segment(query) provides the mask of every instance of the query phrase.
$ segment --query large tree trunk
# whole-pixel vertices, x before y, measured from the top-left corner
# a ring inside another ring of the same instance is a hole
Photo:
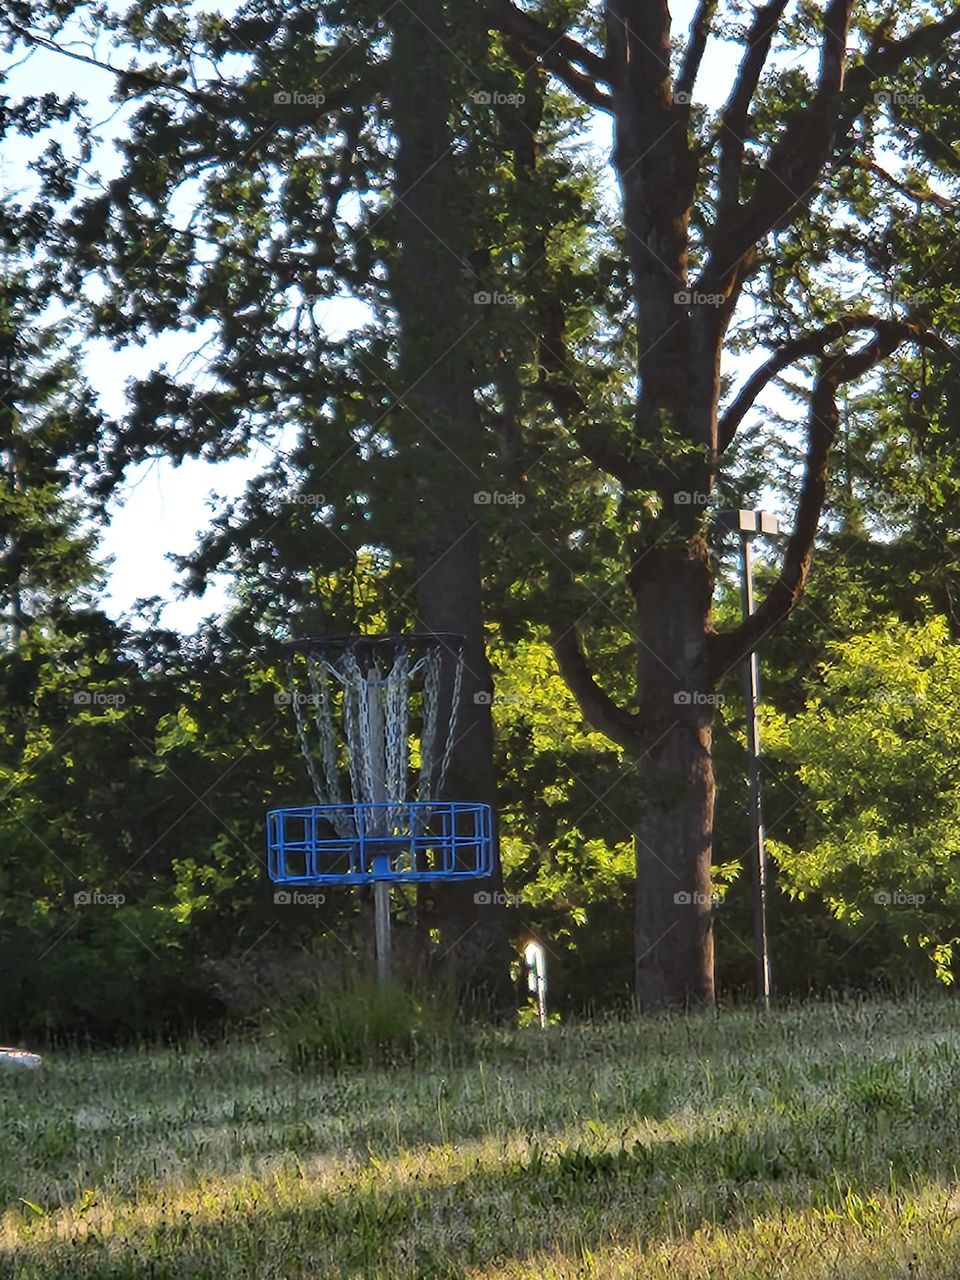
[[[725,318],[721,309],[693,305],[685,293],[689,263],[689,222],[697,166],[683,106],[675,100],[671,75],[671,20],[666,4],[638,4],[631,0],[607,0],[607,58],[621,69],[611,86],[615,123],[614,162],[619,176],[637,322],[639,390],[634,431],[650,458],[638,488],[656,490],[662,505],[661,516],[634,551],[630,577],[638,628],[638,707],[644,739],[637,765],[647,811],[637,831],[636,996],[645,1008],[713,998],[710,878],[714,787],[711,756],[712,682],[706,658],[712,580],[701,520],[716,461],[719,355]]]
[[[413,0],[390,11],[393,39],[390,94],[397,142],[395,220],[400,246],[390,278],[400,326],[400,396],[405,413],[399,420],[409,475],[407,536],[413,560],[418,629],[459,633],[466,639],[463,697],[446,793],[450,799],[493,802],[495,788],[489,673],[483,625],[480,535],[474,493],[479,489],[485,454],[482,426],[474,398],[473,353],[469,336],[478,321],[464,270],[472,248],[469,186],[457,164],[451,120],[458,107],[454,97],[459,70],[446,35],[446,15],[443,0]],[[498,861],[493,882],[437,885],[431,896],[441,935],[440,958],[463,992],[501,1006],[510,999],[506,923]]]
[[[490,707],[491,676],[485,650],[480,587],[480,542],[476,525],[461,520],[424,533],[418,544],[418,614],[428,630],[458,632],[466,637],[462,698],[457,722],[456,741],[446,791],[449,799],[496,803],[496,781],[493,757],[493,728]],[[498,856],[492,880],[435,886],[430,895],[442,937],[441,961],[470,1000],[499,1011],[512,1004],[513,994],[509,977],[505,913],[502,896],[502,879]]]
[[[711,877],[714,782],[712,756],[713,683],[705,652],[710,623],[711,574],[703,540],[695,536],[688,544],[663,545],[647,552],[634,567],[631,581],[637,605],[640,646],[639,669],[640,704],[648,745],[636,765],[646,810],[636,832],[637,874],[636,897],[636,996],[643,1009],[713,999],[713,940],[711,924]]]
[[[714,789],[710,724],[680,724],[671,727],[640,768],[640,781],[651,798],[649,810],[637,829],[637,874],[635,930],[636,997],[643,1010],[713,999],[713,941],[711,915],[711,860]]]

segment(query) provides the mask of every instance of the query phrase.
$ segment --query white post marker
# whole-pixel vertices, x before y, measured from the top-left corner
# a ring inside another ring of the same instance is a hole
[[[0,1067],[19,1067],[29,1069],[38,1069],[42,1062],[41,1056],[21,1049],[11,1048],[0,1048]]]
[[[547,1020],[546,999],[546,952],[542,944],[535,940],[530,940],[526,945],[524,951],[524,959],[527,970],[528,989],[535,998],[539,1024],[542,1030],[546,1027]]]

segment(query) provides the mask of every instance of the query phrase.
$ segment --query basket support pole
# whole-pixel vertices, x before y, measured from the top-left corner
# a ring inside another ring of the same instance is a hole
[[[370,798],[376,804],[384,805],[387,801],[386,784],[386,767],[385,717],[378,672],[375,676],[368,676],[368,719],[371,756],[370,771],[373,793]],[[378,984],[385,985],[391,980],[391,935],[390,886],[387,880],[376,879],[374,883],[374,911],[376,968]],[[376,837],[386,834],[386,809],[377,810],[372,826]],[[388,856],[377,854],[374,859],[373,872],[389,873],[390,865]]]
[[[390,885],[384,881],[376,881],[374,885],[375,937],[377,977],[379,983],[383,985],[389,982],[391,971],[391,926],[390,903]]]

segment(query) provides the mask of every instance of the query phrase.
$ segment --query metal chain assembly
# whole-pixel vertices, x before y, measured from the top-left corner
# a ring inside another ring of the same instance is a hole
[[[385,832],[402,820],[402,807],[408,799],[426,802],[441,797],[453,752],[463,677],[462,650],[435,636],[417,658],[402,637],[380,641],[360,637],[326,653],[320,641],[315,649],[305,649],[303,663],[292,658],[286,664],[299,744],[317,801],[324,805],[343,804],[340,762],[345,755],[352,802],[359,804],[388,804],[379,824]],[[419,742],[419,774],[414,787],[411,775],[411,703],[418,686],[420,691]],[[441,729],[441,697],[446,671],[444,656],[449,662],[450,709],[445,724]],[[354,821],[345,814],[332,818],[339,835],[354,834]],[[314,716],[308,718],[303,709],[308,699],[300,692],[305,668]],[[315,726],[317,743],[310,742],[310,718]]]

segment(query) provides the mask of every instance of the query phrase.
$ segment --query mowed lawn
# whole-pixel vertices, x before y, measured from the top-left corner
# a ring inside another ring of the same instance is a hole
[[[299,1073],[286,1068],[270,1044],[51,1055],[38,1073],[5,1071],[0,1078],[2,1226],[0,1230],[0,1276],[71,1280],[87,1277],[284,1277],[462,1277],[543,1280],[578,1277],[958,1277],[960,1266],[960,1004],[948,998],[920,1002],[816,1005],[759,1016],[751,1011],[524,1031],[489,1040],[472,1066],[438,1062],[376,1073]]]

